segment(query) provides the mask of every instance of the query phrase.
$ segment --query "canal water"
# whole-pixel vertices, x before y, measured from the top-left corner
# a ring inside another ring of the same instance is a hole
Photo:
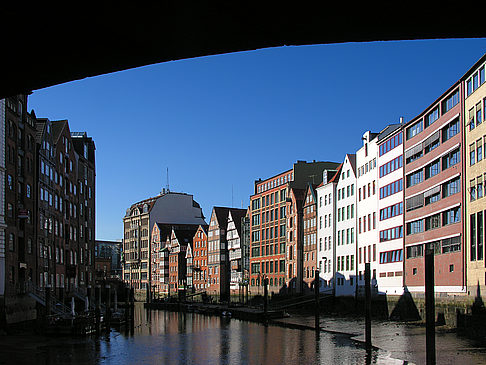
[[[401,364],[422,363],[421,341],[426,339],[420,331],[407,333],[404,326],[390,323],[374,323],[374,345],[385,346],[374,350],[368,356],[360,340],[361,320],[323,318],[321,325],[329,331],[322,331],[317,341],[314,331],[293,329],[279,326],[268,326],[224,317],[210,316],[193,313],[180,313],[164,311],[145,310],[139,303],[135,309],[135,324],[133,332],[115,331],[97,338],[66,339],[31,336],[0,336],[0,364],[136,364],[354,364]],[[438,347],[445,346],[448,352],[438,353],[438,364],[486,364],[485,350],[465,340],[459,339],[453,334],[447,334],[447,340],[438,335]],[[295,323],[311,322],[311,317],[302,316],[289,319]]]

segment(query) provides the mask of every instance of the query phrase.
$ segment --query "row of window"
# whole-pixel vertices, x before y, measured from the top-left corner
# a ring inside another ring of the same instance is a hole
[[[380,144],[379,151],[379,156],[381,156],[392,150],[403,143],[403,139],[401,131],[400,133],[389,139],[381,145]]]
[[[435,255],[448,253],[453,252],[457,252],[461,250],[460,236],[444,239],[429,243],[426,244],[433,249]],[[424,257],[425,244],[420,244],[416,245],[406,246],[406,258],[411,259],[420,257]]]
[[[441,106],[441,114],[439,109],[439,105],[434,108],[429,112],[426,115],[422,120],[422,118],[410,126],[406,129],[406,135],[407,141],[422,132],[424,128],[426,128],[433,124],[435,121],[439,119],[440,115],[443,115],[459,103],[459,89],[455,89],[447,98],[442,101]]]
[[[482,136],[484,137],[479,139],[478,140],[470,145],[469,158],[470,156],[470,166],[471,166],[478,162],[482,161],[484,153],[483,150],[483,145],[485,149],[486,147],[486,136]]]
[[[383,199],[387,197],[397,193],[403,190],[403,179],[399,179],[381,188],[380,189],[380,199]]]
[[[337,245],[352,244],[354,243],[354,228],[346,228],[348,229],[338,230],[337,233]]]
[[[403,237],[403,226],[399,226],[391,228],[380,231],[380,242],[383,242],[401,238]]]
[[[407,235],[410,235],[424,232],[424,228],[426,232],[427,231],[442,227],[447,225],[460,222],[461,218],[461,211],[460,207],[456,207],[439,213],[411,222],[407,222]]]
[[[479,260],[483,260],[484,256],[483,248],[484,246],[484,220],[486,216],[482,211],[475,213],[470,215],[469,219],[470,225],[470,260],[473,261]]]
[[[466,96],[470,95],[479,87],[485,82],[485,67],[484,65],[470,77],[466,80]]]
[[[380,221],[382,221],[399,215],[403,214],[403,202],[399,202],[401,203],[398,203],[382,209],[380,209]]]
[[[354,204],[352,204],[345,207],[339,208],[337,210],[337,220],[338,222],[343,221],[347,219],[353,219],[354,217]]]
[[[370,171],[371,171],[376,168],[376,158],[374,158],[374,159],[366,163],[362,166],[358,167],[358,177],[359,177]]]
[[[354,184],[352,184],[337,190],[338,196],[338,201],[347,197],[353,196],[354,194]]]
[[[483,176],[486,182],[486,173],[483,175],[479,176],[474,179],[470,180],[470,190],[469,188],[470,194],[470,200],[471,202],[481,198],[485,195],[484,189]]]
[[[332,203],[332,195],[331,193],[324,195],[324,205],[327,206],[327,205]],[[323,199],[322,195],[319,199],[319,207],[322,207],[323,201]]]
[[[407,175],[406,178],[407,187],[411,187],[420,183],[436,175],[440,172],[445,170],[452,166],[457,165],[460,161],[460,152],[459,147],[453,151],[447,153],[428,164],[426,166]]]
[[[483,122],[484,118],[483,108],[486,108],[486,98],[481,102],[477,103],[474,107],[469,110],[468,114],[468,118],[469,130],[471,131],[476,127],[478,126]]]
[[[353,271],[354,269],[354,255],[347,255],[345,256],[338,256],[337,259],[337,271]]]
[[[376,184],[374,179],[372,182],[373,183],[367,183],[369,184],[363,186],[363,188],[359,188],[359,192],[358,197],[359,201],[361,201],[361,197],[363,197],[363,200],[366,199],[367,195],[369,197],[376,194]]]
[[[371,230],[372,229],[376,229],[376,214],[374,211],[373,214],[369,214],[359,218],[358,222],[358,226],[359,232],[360,234],[362,231],[362,227],[361,223],[363,222],[363,232],[366,232]]]
[[[399,250],[395,250],[383,252],[380,253],[380,264],[392,263],[397,262],[402,262],[403,260],[403,249],[397,249]]]
[[[401,155],[379,167],[379,176],[381,177],[385,176],[394,171],[400,168],[402,168],[403,164],[403,155]]]
[[[258,186],[257,191],[259,193],[287,183],[293,180],[293,172],[292,172],[285,175],[264,183]]]

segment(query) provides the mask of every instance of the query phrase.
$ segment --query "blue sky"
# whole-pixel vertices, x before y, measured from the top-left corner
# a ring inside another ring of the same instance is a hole
[[[247,207],[255,179],[269,177],[290,168],[296,160],[324,160],[341,162],[346,153],[354,153],[360,146],[362,133],[369,129],[377,133],[389,123],[397,122],[402,115],[406,122],[417,115],[466,72],[486,51],[486,39],[448,40],[354,43],[275,48],[168,62],[86,79],[35,91],[29,98],[29,110],[34,109],[38,117],[69,120],[71,131],[85,131],[94,138],[96,145],[97,178],[96,239],[122,239],[122,216],[132,203],[157,194],[166,186],[166,171],[169,167],[170,189],[193,194],[208,218],[213,205]]]

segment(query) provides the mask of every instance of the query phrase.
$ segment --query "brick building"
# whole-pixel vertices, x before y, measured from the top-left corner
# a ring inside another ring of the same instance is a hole
[[[404,183],[405,193],[405,284],[409,291],[424,292],[424,254],[426,244],[434,249],[435,256],[435,292],[460,293],[465,291],[465,277],[462,214],[463,196],[461,187],[464,178],[463,165],[463,135],[461,126],[462,100],[461,84],[457,82],[419,115],[411,120],[405,127],[404,141],[405,155],[405,179]]]
[[[193,284],[195,291],[200,291],[206,289],[208,285],[208,245],[207,226],[200,225],[197,230],[193,238]]]

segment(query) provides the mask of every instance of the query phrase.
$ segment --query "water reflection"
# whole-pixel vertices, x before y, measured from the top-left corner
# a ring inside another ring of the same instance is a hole
[[[98,338],[79,339],[35,338],[21,342],[10,336],[2,338],[0,345],[0,364],[10,364],[14,358],[16,365],[36,363],[45,364],[196,364],[283,364],[291,363],[304,364],[406,364],[407,362],[391,359],[388,352],[376,349],[367,354],[363,345],[353,340],[351,335],[339,335],[321,332],[318,341],[313,331],[305,331],[273,326],[267,326],[221,317],[161,311],[145,311],[141,305],[137,305],[135,311],[135,323],[132,329],[111,332]]]

